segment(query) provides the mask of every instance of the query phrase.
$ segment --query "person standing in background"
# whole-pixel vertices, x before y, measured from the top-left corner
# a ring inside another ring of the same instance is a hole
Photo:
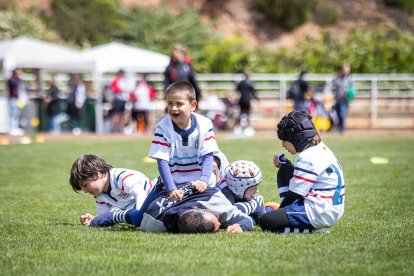
[[[112,128],[112,132],[119,133],[123,131],[125,124],[124,116],[125,110],[127,91],[126,83],[124,78],[125,74],[125,71],[121,69],[117,73],[111,83],[111,89],[113,97],[112,104],[111,114]]]
[[[68,85],[69,89],[68,101],[67,112],[69,116],[71,124],[72,132],[76,135],[80,135],[82,131],[81,128],[81,121],[83,114],[82,113],[83,106],[86,99],[86,88],[84,83],[79,75],[73,75],[70,80]]]
[[[251,99],[255,99],[257,100],[259,99],[256,94],[256,90],[253,83],[250,79],[250,72],[244,69],[243,75],[244,79],[239,82],[236,88],[239,94],[239,100],[240,114],[237,125],[235,129],[235,134],[240,134],[242,133],[249,136],[254,135],[254,130],[250,126]]]
[[[21,77],[22,73],[21,69],[15,69],[12,71],[12,75],[7,82],[8,92],[9,92],[8,96],[9,102],[9,133],[12,135],[20,135],[24,134],[24,130],[20,128],[20,118],[21,110],[24,108],[28,101],[28,98],[26,89],[26,85]]]
[[[56,82],[54,76],[51,76],[49,83],[48,93],[45,98],[44,101],[46,105],[47,112],[48,118],[48,129],[51,133],[56,134],[60,133],[61,131],[60,123],[58,119],[58,115],[60,111],[59,102],[59,93],[60,93],[59,89],[56,84]]]
[[[294,110],[297,111],[303,111],[307,113],[309,113],[308,111],[307,96],[311,93],[311,89],[307,81],[304,80],[304,77],[307,72],[303,70],[302,70],[299,75],[298,79],[293,82],[292,85],[288,91],[288,95],[287,93],[288,98],[293,100],[294,102]]]
[[[156,94],[156,90],[148,81],[148,75],[143,73],[142,79],[138,81],[134,91],[130,93],[130,99],[133,103],[132,114],[132,120],[134,123],[135,129],[139,132],[147,132],[149,129],[150,118],[150,113],[152,109],[152,102],[155,98]]]
[[[335,111],[338,118],[338,129],[341,134],[345,131],[346,121],[349,105],[347,97],[350,89],[354,89],[354,85],[353,82],[351,74],[350,76],[351,69],[349,65],[344,64],[338,68],[337,73],[333,77],[326,85],[324,89],[324,93],[329,93],[333,90],[334,98],[334,104],[332,108]]]
[[[187,48],[179,44],[175,44],[172,49],[172,53],[169,65],[166,68],[164,74],[164,91],[166,91],[166,88],[171,84],[176,81],[181,80],[190,82],[193,86],[195,90],[196,94],[196,101],[199,102],[201,94],[201,90],[196,79],[194,70],[191,63],[191,58],[187,54]]]

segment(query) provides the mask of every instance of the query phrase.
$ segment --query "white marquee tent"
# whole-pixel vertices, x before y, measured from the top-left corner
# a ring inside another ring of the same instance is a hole
[[[160,73],[164,71],[170,60],[170,58],[166,55],[151,51],[115,42],[110,43],[87,49],[82,52],[83,57],[94,59],[96,65],[95,70],[95,75],[94,79],[98,93],[102,93],[102,78],[104,73],[114,73],[121,69],[127,72],[127,77],[130,88],[132,87],[134,78],[133,73]],[[103,132],[103,127],[102,116],[103,112],[101,103],[97,102],[96,115],[96,129],[98,133]]]
[[[0,62],[5,79],[9,77],[11,72],[15,68],[23,68],[40,69],[40,71],[65,72],[88,72],[92,73],[96,93],[99,98],[102,91],[102,76],[104,73],[115,72],[122,69],[130,74],[135,73],[159,73],[164,71],[169,62],[169,57],[162,54],[114,42],[92,48],[79,52],[70,48],[63,46],[26,37],[16,37],[18,38],[0,41]],[[96,132],[101,133],[103,129],[103,117],[102,107],[100,101],[98,100],[96,104]]]
[[[38,87],[41,87],[41,82],[42,76],[44,71],[61,72],[89,72],[93,73],[95,69],[95,64],[93,60],[83,56],[77,51],[67,47],[27,37],[22,36],[16,38],[0,41],[0,64],[3,74],[3,79],[9,79],[12,69],[19,68],[38,69],[37,73]],[[0,124],[0,132],[8,132],[7,113],[3,112]],[[1,103],[5,110],[7,106],[6,98],[1,98]]]
[[[0,42],[0,59],[5,77],[7,77],[14,68],[28,68],[52,71],[69,72],[92,72],[95,68],[95,62],[90,58],[84,57],[77,51],[67,47],[63,46],[26,37],[17,37],[17,38],[1,41]]]
[[[122,69],[128,72],[143,73],[159,73],[164,71],[169,62],[169,57],[166,55],[151,51],[135,47],[130,46],[115,42],[110,43],[87,49],[82,52],[83,57],[92,58],[96,63],[96,70],[102,73],[111,72],[115,72]]]

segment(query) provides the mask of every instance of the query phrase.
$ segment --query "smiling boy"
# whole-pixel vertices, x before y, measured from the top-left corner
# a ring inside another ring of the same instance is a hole
[[[180,200],[183,196],[182,191],[179,189],[181,186],[191,182],[197,191],[202,192],[209,186],[214,186],[216,182],[213,173],[213,154],[219,151],[215,138],[212,121],[204,116],[194,113],[197,104],[194,87],[188,81],[176,81],[169,86],[166,91],[167,115],[160,121],[156,127],[149,153],[149,157],[156,159],[161,180],[171,200]]]

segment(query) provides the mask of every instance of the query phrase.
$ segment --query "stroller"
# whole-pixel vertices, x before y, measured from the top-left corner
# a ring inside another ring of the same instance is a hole
[[[331,130],[334,126],[338,124],[338,117],[334,109],[327,110],[325,105],[326,105],[323,93],[324,85],[316,85],[313,91],[312,96],[309,100],[308,105],[308,113],[312,116],[315,127],[318,131],[327,131]]]

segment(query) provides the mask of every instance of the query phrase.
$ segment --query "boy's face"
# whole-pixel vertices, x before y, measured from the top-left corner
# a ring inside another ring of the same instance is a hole
[[[244,200],[249,201],[251,200],[253,196],[257,193],[258,188],[257,185],[256,186],[250,187],[249,188],[245,190],[244,196]]]
[[[182,129],[188,129],[191,125],[190,115],[195,109],[197,104],[196,100],[190,101],[185,93],[177,92],[168,94],[166,98],[167,104],[167,112],[170,116],[172,120],[178,127]]]
[[[282,147],[284,147],[289,153],[293,155],[297,153],[297,152],[294,146],[291,142],[287,141],[282,141]]]
[[[83,182],[81,185],[82,190],[86,193],[88,193],[94,196],[98,196],[107,190],[108,188],[107,181],[108,183],[108,175],[103,175],[99,173],[98,172],[98,177],[96,180],[88,181]]]

